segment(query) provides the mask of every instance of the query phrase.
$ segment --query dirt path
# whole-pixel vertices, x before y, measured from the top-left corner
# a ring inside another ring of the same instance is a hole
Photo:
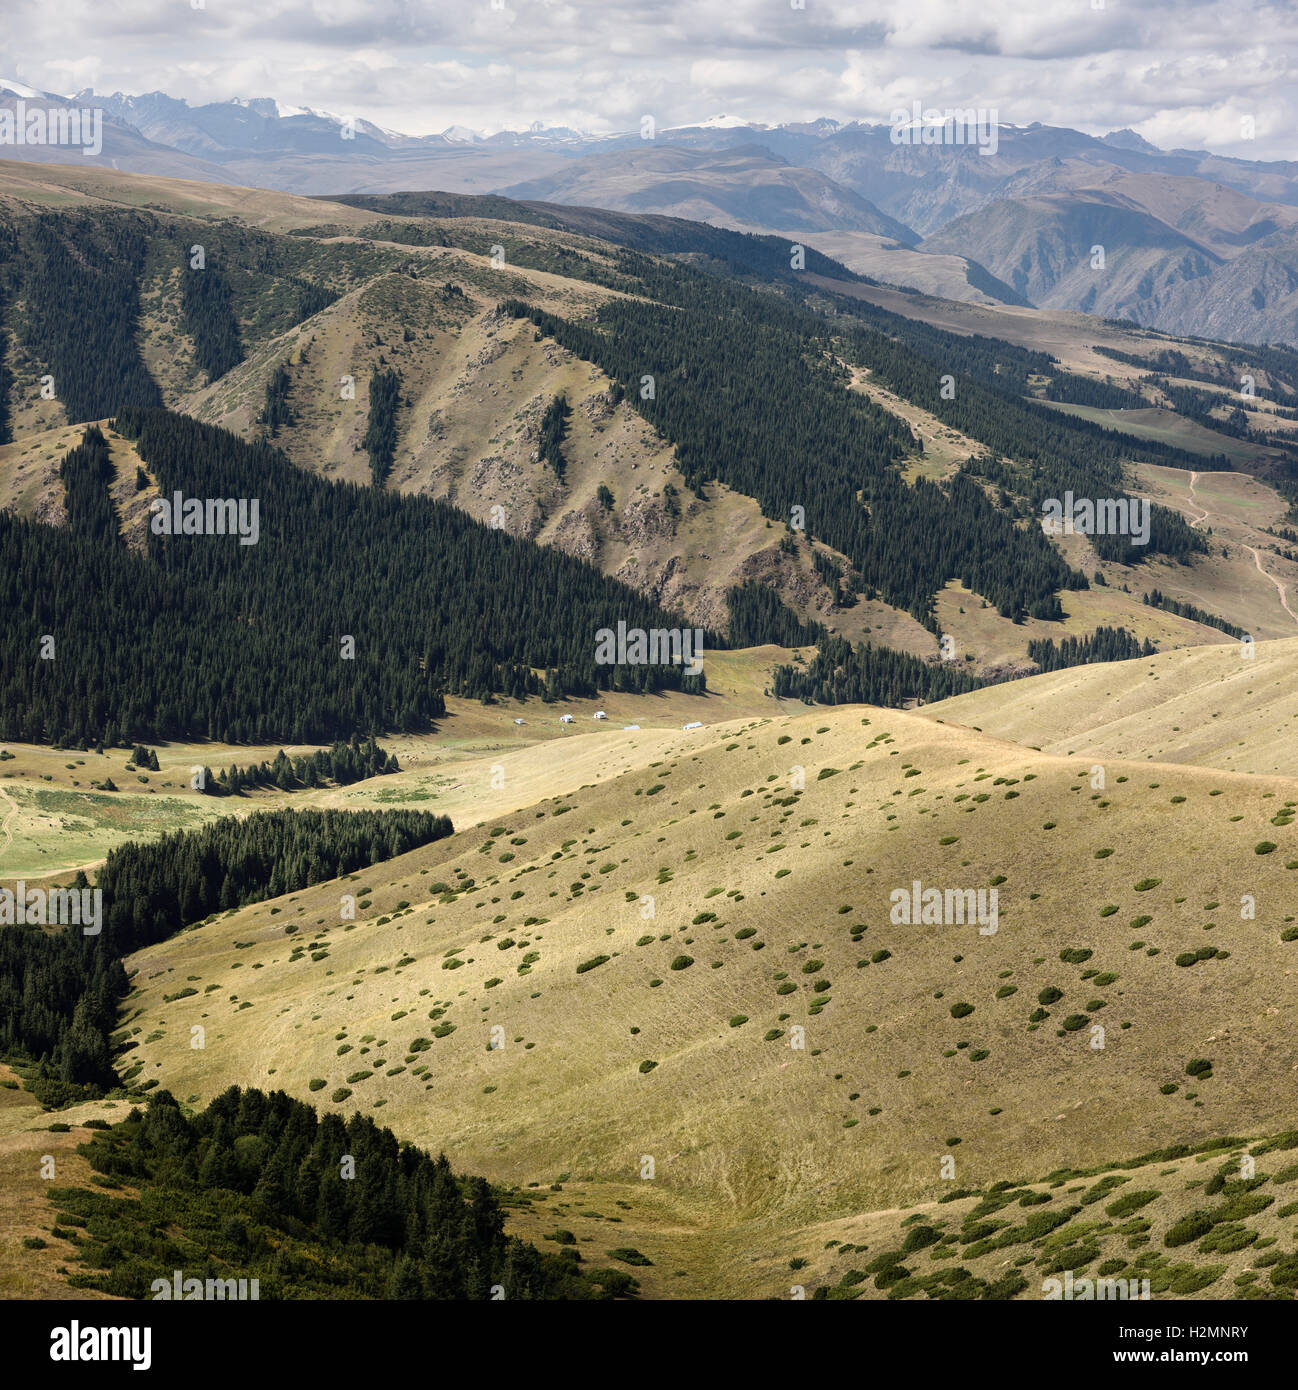
[[[1281,604],[1292,619],[1298,624],[1298,616],[1290,606],[1284,584],[1275,576],[1269,573],[1262,565],[1259,553],[1255,548],[1241,542],[1242,548],[1246,550],[1253,556],[1257,569],[1276,587]]]
[[[1193,519],[1190,523],[1192,527],[1197,526],[1208,519],[1209,513],[1205,510],[1200,509],[1199,504],[1195,496],[1195,484],[1201,474],[1191,470],[1189,477],[1189,505],[1196,510],[1201,510],[1200,516]]]
[[[6,789],[0,786],[0,796],[9,806],[9,810],[0,826],[0,834],[4,835],[4,844],[0,851],[0,858],[11,847],[13,839],[13,835],[9,828],[9,823],[19,810],[18,804],[12,798]]]
[[[1252,555],[1257,570],[1276,588],[1279,600],[1286,613],[1298,624],[1298,614],[1291,608],[1284,583],[1264,567],[1257,549],[1241,541],[1240,547]],[[1199,477],[1205,476],[1192,470],[1189,475],[1189,506],[1202,514],[1190,521],[1191,527],[1195,527],[1209,519],[1210,514],[1202,508],[1195,495],[1195,484]]]

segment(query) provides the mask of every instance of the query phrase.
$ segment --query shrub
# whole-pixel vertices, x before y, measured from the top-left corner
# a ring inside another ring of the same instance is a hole
[[[670,969],[674,971],[684,970],[694,963],[694,959],[690,956],[686,954],[682,954],[675,957],[670,964]]]
[[[1190,1213],[1172,1225],[1164,1236],[1164,1245],[1171,1248],[1193,1242],[1208,1234],[1214,1225],[1213,1217],[1203,1210],[1197,1210]]]
[[[308,1084],[309,1090],[313,1092],[323,1089],[327,1083],[325,1079],[321,1078],[315,1078],[310,1080]]]
[[[656,1061],[646,1059],[639,1064],[639,1072],[644,1075],[652,1071],[658,1065]]]
[[[958,1002],[950,1007],[950,1013],[953,1018],[957,1019],[965,1017],[971,1014],[975,1011],[974,1006],[965,1002]]]
[[[1122,1218],[1138,1210],[1158,1198],[1161,1194],[1156,1190],[1136,1190],[1123,1195],[1105,1208],[1106,1214],[1115,1218]]]
[[[1258,1239],[1258,1233],[1242,1225],[1234,1224],[1218,1224],[1203,1240],[1198,1248],[1200,1253],[1232,1253],[1250,1245]]]
[[[585,973],[607,962],[611,958],[606,955],[598,955],[578,964],[576,968],[576,974]]]

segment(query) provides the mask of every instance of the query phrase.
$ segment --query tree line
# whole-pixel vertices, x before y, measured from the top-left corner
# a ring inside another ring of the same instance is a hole
[[[140,1194],[132,1201],[92,1188],[55,1188],[53,1200],[80,1220],[79,1266],[68,1282],[133,1300],[152,1298],[154,1281],[180,1268],[188,1278],[257,1279],[259,1299],[386,1299],[400,1301],[488,1300],[499,1287],[508,1301],[594,1299],[634,1295],[638,1282],[621,1270],[581,1268],[575,1247],[547,1253],[506,1233],[502,1201],[485,1178],[456,1175],[447,1160],[404,1142],[366,1116],[323,1114],[284,1093],[230,1087],[199,1112],[187,1115],[169,1092],[158,1091],[117,1125],[95,1134],[77,1150],[113,1185],[127,1184]]]
[[[986,683],[954,662],[932,662],[868,642],[853,644],[843,637],[822,637],[812,660],[803,669],[790,665],[776,667],[773,676],[773,694],[778,698],[798,698],[809,704],[864,703],[897,708],[916,701],[925,703],[979,688]]]
[[[1143,595],[1143,601],[1146,605],[1164,610],[1192,620],[1218,629],[1238,639],[1246,635],[1246,630],[1215,614],[1184,601],[1173,599],[1156,588]]]
[[[242,767],[232,765],[213,776],[210,769],[204,769],[202,790],[211,796],[241,795],[245,790],[272,787],[282,791],[348,785],[372,777],[400,771],[397,755],[388,753],[372,739],[361,740],[356,734],[349,742],[337,741],[329,748],[291,758],[281,749],[273,760]],[[155,753],[150,764],[153,770],[159,770]],[[140,766],[138,749],[134,761]]]
[[[1157,650],[1149,640],[1140,641],[1123,628],[1102,626],[1086,637],[1065,637],[1057,643],[1054,639],[1033,639],[1028,642],[1028,654],[1042,672],[1085,664],[1120,661],[1152,656]]]

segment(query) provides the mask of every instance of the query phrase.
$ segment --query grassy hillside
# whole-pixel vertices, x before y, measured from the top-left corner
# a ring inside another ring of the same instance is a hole
[[[851,709],[675,734],[650,766],[495,819],[344,885],[325,885],[232,914],[131,958],[138,972],[127,1016],[133,1080],[154,1081],[197,1103],[240,1076],[368,1112],[501,1181],[549,1183],[559,1174],[630,1201],[642,1153],[656,1157],[651,1207],[716,1233],[756,1223],[771,1233],[942,1194],[938,1163],[956,1138],[962,1183],[1103,1163],[1145,1148],[1284,1128],[1290,885],[1286,780],[1110,760],[1105,793],[1091,791],[1089,762],[1036,753],[914,715]],[[923,884],[999,889],[999,928],[910,926],[889,921],[893,889]],[[357,922],[339,921],[339,891],[358,894]],[[1213,1078],[1186,1077],[1185,1066],[1206,1056]],[[187,1047],[191,1025],[207,1028],[205,1051]],[[1256,918],[1240,921],[1239,893],[1255,899]],[[794,764],[805,768],[805,790],[788,786]]]
[[[1294,725],[1298,718],[1298,638],[1256,644],[1252,659],[1243,659],[1239,643],[1166,652],[1145,660],[1072,668],[962,695],[929,707],[933,715],[1057,754],[1218,767],[1231,772],[1298,776],[1298,759],[1293,746]]]

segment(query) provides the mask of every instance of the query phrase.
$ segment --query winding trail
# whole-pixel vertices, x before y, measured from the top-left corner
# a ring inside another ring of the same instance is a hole
[[[1276,587],[1280,603],[1292,620],[1298,625],[1298,614],[1291,608],[1284,583],[1264,567],[1257,549],[1241,541],[1240,546],[1252,555],[1257,570]],[[1189,475],[1189,505],[1202,514],[1189,522],[1192,528],[1209,519],[1209,513],[1202,509],[1195,495],[1195,483],[1201,474],[1192,470]]]
[[[1290,606],[1285,588],[1281,580],[1267,571],[1261,563],[1259,552],[1253,547],[1241,542],[1241,546],[1253,556],[1257,569],[1276,587],[1281,604],[1292,619],[1298,624],[1298,616]]]
[[[1195,484],[1201,474],[1192,470],[1189,475],[1189,505],[1196,510],[1201,510],[1200,516],[1192,520],[1190,524],[1193,528],[1209,518],[1209,512],[1200,509],[1199,504],[1195,496]]]
[[[9,824],[12,819],[19,811],[19,807],[4,787],[0,785],[0,797],[9,805],[9,810],[0,826],[0,832],[5,838],[4,846],[0,850],[0,858],[11,847],[13,839],[13,835],[9,828]]]

